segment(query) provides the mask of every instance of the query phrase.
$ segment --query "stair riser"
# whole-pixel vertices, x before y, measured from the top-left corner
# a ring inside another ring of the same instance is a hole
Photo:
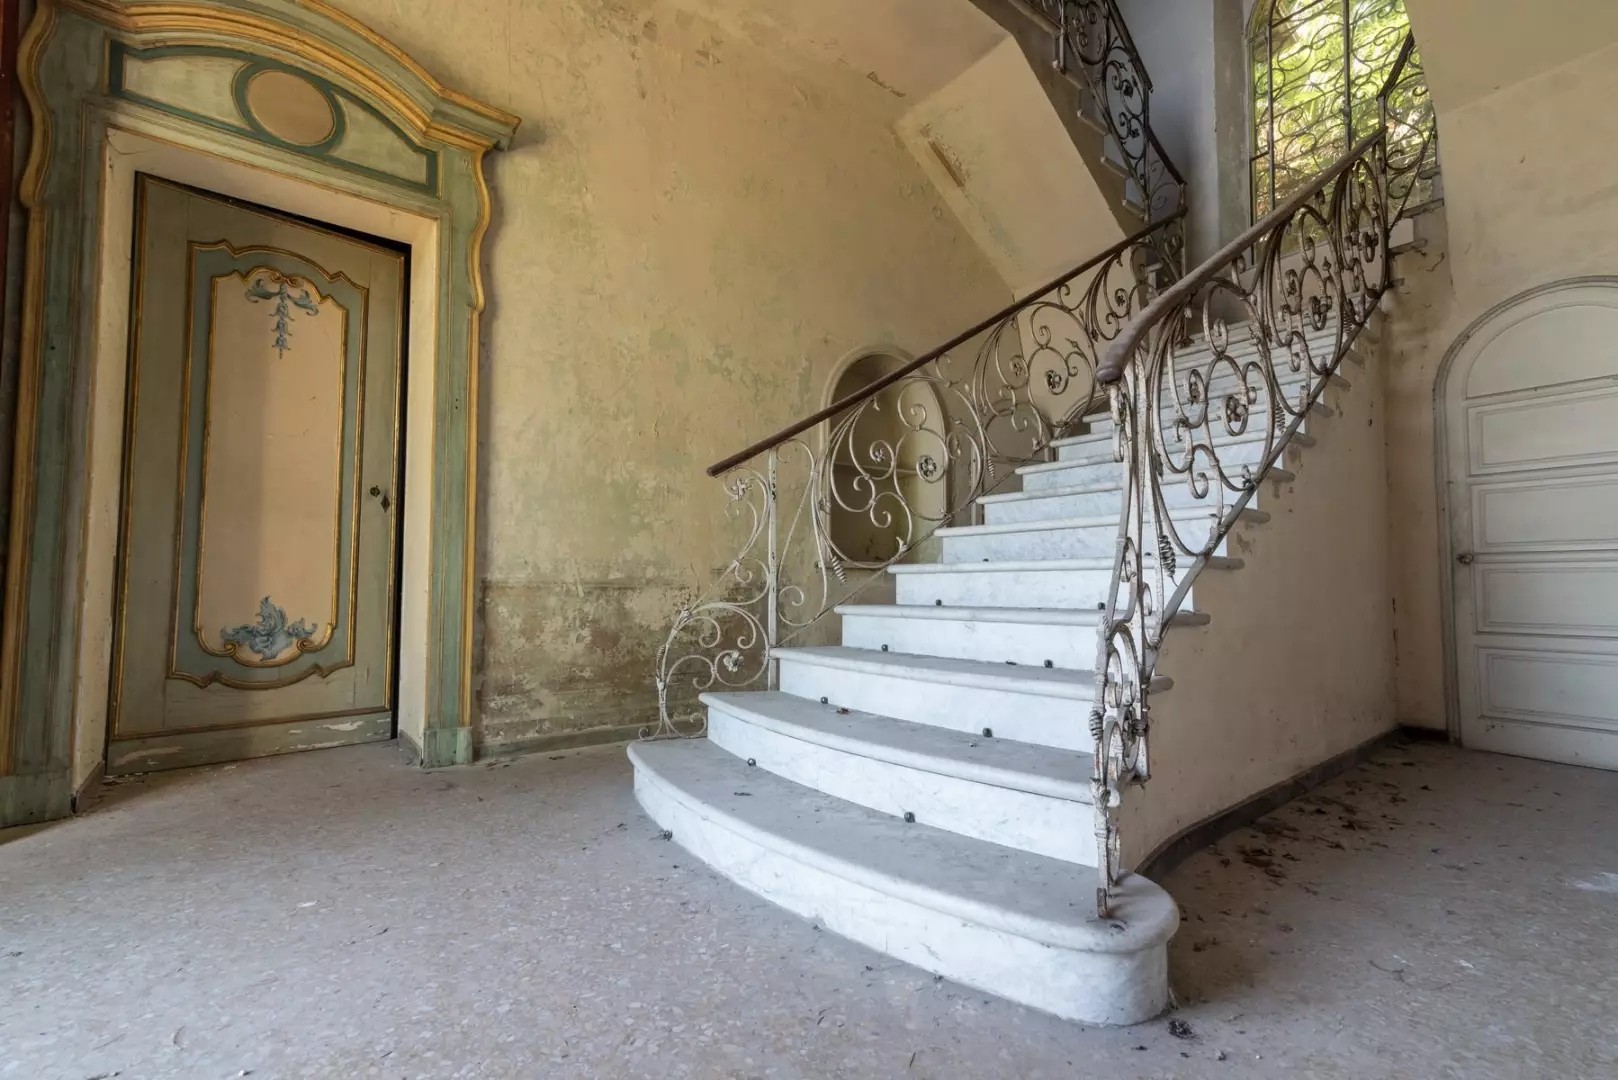
[[[636,768],[635,793],[643,809],[685,849],[723,875],[757,895],[845,937],[933,973],[1067,1019],[1087,1023],[1124,1025],[1139,1023],[1158,1015],[1168,1003],[1166,941],[1135,952],[1086,952],[1037,942],[926,907],[908,897],[885,893],[768,844],[754,832],[732,829],[728,820],[689,803],[647,770]]]
[[[952,535],[944,536],[940,561],[949,564],[989,561],[1011,561],[1109,557],[1115,552],[1118,533],[1117,524],[1072,528],[1036,528],[1029,531],[994,534]]]
[[[986,523],[991,525],[1116,515],[1122,512],[1123,492],[1115,490],[983,503]],[[1191,506],[1199,502],[1184,485],[1175,485],[1163,491],[1171,506]]]
[[[1097,445],[1074,444],[1058,447],[1058,460],[1088,460],[1112,452],[1112,443],[1110,439]],[[1249,416],[1244,431],[1248,434],[1256,434],[1263,431],[1269,422],[1270,413],[1267,407],[1262,408],[1255,406]],[[1209,425],[1217,441],[1232,437],[1226,434],[1223,407],[1218,407],[1214,412]],[[1108,420],[1099,421],[1089,429],[1088,435],[1111,435],[1112,423]],[[1166,437],[1172,438],[1177,413],[1165,410],[1163,428]]]
[[[1019,571],[905,575],[897,578],[897,602],[903,604],[1003,607],[1035,607],[1094,610],[1106,596],[1111,580],[1110,570],[1059,570],[1051,571],[1017,570]]]
[[[1110,558],[1115,552],[1118,533],[1117,524],[1079,528],[1037,529],[1026,532],[945,537],[939,562],[953,565],[989,561],[1032,561],[1105,557]],[[1176,522],[1179,536],[1194,547],[1200,547],[1212,529],[1211,513],[1200,512]],[[1226,543],[1222,541],[1212,549],[1214,554],[1226,554]]]
[[[1093,833],[1084,827],[1090,809],[1084,804],[990,785],[884,761],[787,736],[715,708],[709,708],[708,738],[741,760],[753,760],[757,767],[820,792],[898,817],[912,812],[916,822],[994,843],[1089,866],[1097,864]]]
[[[1122,465],[1109,461],[1097,464],[1076,465],[1070,468],[1055,468],[1022,475],[1023,491],[1034,491],[1073,486],[1088,486],[1101,482],[1101,477],[1108,476],[1115,480],[1121,476]],[[1257,463],[1265,455],[1266,443],[1261,440],[1224,445],[1223,440],[1216,438],[1215,443],[1219,450],[1219,459],[1228,471],[1241,465]]]
[[[1066,487],[1085,487],[1121,483],[1124,473],[1124,465],[1110,460],[1021,475],[1022,491],[1040,491]]]
[[[1080,460],[1113,452],[1112,434],[1114,426],[1110,416],[1101,416],[1090,422],[1084,434],[1107,437],[1098,444],[1071,444],[1057,447],[1059,460]],[[1244,430],[1249,433],[1260,432],[1270,421],[1269,401],[1254,402]],[[1215,404],[1211,414],[1210,426],[1217,437],[1226,438],[1224,424],[1226,392],[1220,392],[1217,387],[1212,397]],[[1176,406],[1168,405],[1162,408],[1163,429],[1164,433],[1172,433],[1180,411]],[[1282,386],[1289,402],[1296,404],[1298,391],[1296,387]],[[1318,406],[1327,407],[1324,397]]]
[[[1087,727],[1088,703],[1077,699],[1008,692],[1002,689],[968,686],[808,664],[783,656],[780,663],[780,687],[784,692],[811,700],[825,698],[832,705],[970,733],[990,728],[996,737],[1089,753],[1091,742]]]
[[[963,619],[923,619],[859,614],[842,618],[842,645],[879,650],[885,646],[892,652],[1002,663],[1006,661],[1042,668],[1047,660],[1057,669],[1092,670],[1096,657],[1096,628],[1088,625],[1057,625],[1030,623],[986,622]]]

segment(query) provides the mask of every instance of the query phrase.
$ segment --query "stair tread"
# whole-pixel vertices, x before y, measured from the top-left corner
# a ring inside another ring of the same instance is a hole
[[[836,707],[777,691],[703,693],[701,701],[786,736],[930,772],[1077,802],[1090,802],[1091,756],[1000,738],[993,738],[856,710],[839,711]]]
[[[893,564],[887,568],[889,573],[894,575],[913,574],[976,572],[1004,572],[1070,570],[1111,570],[1115,560],[1109,556],[1090,558],[1035,560],[1027,559],[983,562]]]
[[[1115,439],[1115,433],[1111,431],[1106,431],[1059,438],[1051,441],[1050,446],[1058,449],[1073,446],[1095,445],[1100,446],[1112,443]],[[1103,411],[1099,413],[1088,414],[1084,419],[1105,419],[1110,417],[1109,412]]]
[[[676,797],[756,843],[839,877],[959,918],[1054,946],[1094,952],[1134,952],[1169,936],[1179,920],[1176,906],[1163,890],[1134,874],[1124,879],[1114,920],[1097,920],[1092,899],[1096,877],[1093,869],[900,819],[841,800],[747,765],[704,739],[633,743],[628,751],[635,764],[678,793]]]
[[[773,656],[783,660],[796,660],[818,666],[890,676],[917,676],[933,683],[998,689],[1003,691],[1088,701],[1094,698],[1095,678],[1093,672],[1039,667],[864,649],[838,645],[776,649]]]
[[[933,533],[937,537],[1006,535],[1054,530],[1091,528],[1108,526],[1117,527],[1120,517],[1118,513],[1067,518],[1048,518],[981,525],[940,527]],[[1193,522],[1200,518],[1211,520],[1217,516],[1212,509],[1194,504],[1171,508],[1170,518],[1177,521]]]
[[[1102,464],[1115,463],[1112,451],[1102,454],[1037,463],[1021,466],[1014,470],[1017,475],[1024,475],[1058,471],[1065,468],[1091,467]],[[1221,437],[1216,441],[1219,448],[1264,442],[1268,433],[1263,427],[1255,425],[1255,429],[1236,436]],[[1116,462],[1122,469],[1123,463]]]
[[[1097,612],[1067,608],[1032,608],[896,604],[847,604],[836,607],[836,612],[843,616],[870,616],[957,621],[1004,622],[1029,623],[1041,625],[1094,625],[1098,620]]]
[[[1122,491],[1122,485],[1119,481],[1104,484],[1076,485],[1062,487],[1002,492],[980,496],[977,501],[981,504],[992,503],[1012,503],[1047,498],[1093,494],[1102,494]],[[1110,434],[1103,437],[1110,440]]]

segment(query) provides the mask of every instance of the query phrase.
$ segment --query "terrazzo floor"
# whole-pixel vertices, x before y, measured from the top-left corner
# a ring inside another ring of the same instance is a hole
[[[1479,754],[1419,742],[1395,748],[1183,863],[1163,880],[1186,913],[1170,961],[1180,1006],[1167,1017],[1125,1031],[1077,1027],[942,981],[816,929],[721,880],[661,837],[635,804],[621,747],[423,773],[406,767],[390,743],[137,778],[103,788],[91,810],[70,822],[0,833],[0,1078],[24,1080],[347,1077],[1205,1078],[1605,1078],[1618,1076],[1618,775]]]

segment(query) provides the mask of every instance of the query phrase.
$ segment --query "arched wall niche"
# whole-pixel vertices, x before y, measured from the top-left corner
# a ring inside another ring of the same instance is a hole
[[[891,385],[863,403],[829,421],[826,474],[827,538],[837,559],[847,567],[876,568],[895,558],[915,558],[934,528],[947,523],[954,478],[947,467],[937,475],[928,470],[932,462],[948,460],[946,412],[936,388],[924,378],[910,378]],[[890,344],[877,344],[853,350],[832,370],[823,396],[825,406],[855,394],[913,361],[911,353]]]
[[[0,642],[0,826],[64,816],[98,760],[93,721],[105,698],[111,619],[110,594],[121,459],[133,176],[147,173],[406,243],[411,251],[403,563],[399,650],[398,729],[424,766],[463,763],[471,759],[473,593],[479,315],[485,305],[479,253],[493,210],[482,170],[485,153],[509,146],[519,118],[445,87],[394,45],[319,0],[163,0],[42,0],[19,49],[19,78],[34,122],[20,196],[27,213],[12,526]]]

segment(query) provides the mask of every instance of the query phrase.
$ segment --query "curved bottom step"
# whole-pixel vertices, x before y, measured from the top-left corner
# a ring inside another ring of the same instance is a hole
[[[704,739],[631,744],[637,798],[647,813],[689,851],[741,886],[837,933],[931,972],[1070,1020],[1119,1026],[1156,1017],[1168,1004],[1166,944],[1178,926],[1178,909],[1166,892],[1135,874],[1120,886],[1115,920],[1094,918],[1094,870],[900,820],[802,787],[742,762]]]

